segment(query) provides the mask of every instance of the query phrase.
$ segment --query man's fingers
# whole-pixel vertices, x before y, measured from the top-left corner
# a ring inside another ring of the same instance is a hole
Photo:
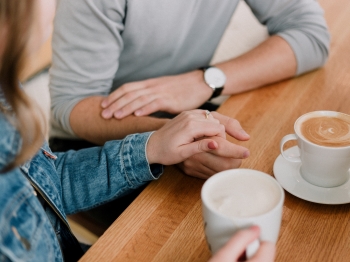
[[[227,133],[236,139],[244,141],[249,139],[250,137],[241,126],[238,120],[226,116],[214,111],[215,112],[211,112],[215,118],[219,120],[221,124],[223,124],[225,127]]]
[[[198,154],[197,154],[191,157],[191,161],[192,160],[197,163],[201,163],[201,165],[206,167],[210,172],[211,173],[206,173],[207,176],[211,176],[217,173],[225,170],[239,168],[243,160],[239,159],[238,159],[220,156],[214,154],[215,150],[204,153]]]
[[[107,107],[102,111],[102,116],[107,119],[111,115],[119,119],[131,114],[136,110],[141,107],[145,105],[148,102],[154,99],[150,93],[149,90],[145,89],[141,89],[134,92],[129,92],[124,95],[116,100]]]
[[[154,99],[151,103],[149,103],[141,108],[138,109],[134,112],[135,116],[144,116],[149,115],[158,111],[160,111],[160,104],[158,99]]]
[[[126,84],[125,84],[119,88],[114,91],[101,101],[101,106],[102,108],[106,108],[108,107],[117,100],[124,95],[129,92],[133,92],[133,91],[146,88],[145,84],[141,81],[137,82],[134,82]]]
[[[156,96],[153,94],[149,94],[147,95],[143,95],[132,101],[131,101],[123,107],[116,111],[114,115],[115,118],[120,119],[125,117],[129,115],[134,113],[139,110],[143,107],[149,104],[153,104],[156,99]]]
[[[187,175],[195,177],[202,179],[206,179],[213,175],[215,172],[204,165],[200,162],[196,161],[196,159],[192,158],[198,155],[205,155],[205,153],[200,153],[192,156],[179,164],[178,163],[178,167]]]
[[[187,167],[191,169],[196,169],[203,173],[207,176],[211,176],[216,173],[217,173],[216,165],[215,161],[216,161],[218,157],[214,155],[209,153],[210,151],[209,152],[205,152],[196,154],[189,158],[190,161],[185,161]]]

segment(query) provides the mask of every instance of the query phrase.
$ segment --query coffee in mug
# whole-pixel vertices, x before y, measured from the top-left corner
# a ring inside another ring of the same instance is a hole
[[[276,243],[278,236],[281,223],[284,197],[284,191],[277,181],[271,176],[260,171],[248,169],[234,169],[221,172],[209,178],[204,184],[201,193],[203,212],[204,228],[208,245],[212,253],[216,253],[238,230],[247,228],[253,225],[258,225],[261,230],[260,240]],[[246,252],[249,259],[257,250],[259,246],[259,240],[249,245]]]
[[[335,114],[337,115],[329,116],[316,116],[312,114],[301,121],[298,126],[300,134],[307,140],[312,143],[322,146],[329,147],[343,147],[350,146],[350,116],[340,113]]]
[[[350,116],[343,113],[331,111],[315,111],[303,115],[297,119],[294,125],[295,134],[288,135],[282,138],[280,145],[280,150],[283,157],[290,162],[301,162],[300,172],[302,177],[311,184],[322,187],[335,187],[343,184],[349,179],[350,159]],[[285,143],[291,140],[297,140],[300,156],[290,156],[286,155],[283,149]]]

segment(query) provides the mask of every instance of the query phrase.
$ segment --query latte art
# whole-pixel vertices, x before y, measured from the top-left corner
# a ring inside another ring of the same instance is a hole
[[[310,118],[301,123],[300,130],[302,135],[309,141],[318,145],[332,147],[339,147],[350,146],[350,120],[345,118],[339,117],[321,116],[323,117],[316,117]]]

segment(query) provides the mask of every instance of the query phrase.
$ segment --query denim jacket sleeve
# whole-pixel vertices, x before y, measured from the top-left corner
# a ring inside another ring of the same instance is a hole
[[[149,181],[157,179],[163,172],[163,166],[159,165],[149,165],[145,152],[147,143],[151,133],[129,135],[123,140],[108,141],[103,147],[96,147],[75,151],[71,150],[65,153],[57,153],[58,159],[54,161],[61,180],[63,208],[67,214],[75,213],[84,210],[86,210],[119,197],[144,184]]]
[[[21,146],[21,142],[19,134],[12,124],[11,126],[9,121],[4,114],[0,113],[0,167],[0,171],[6,167],[11,161],[13,161]]]

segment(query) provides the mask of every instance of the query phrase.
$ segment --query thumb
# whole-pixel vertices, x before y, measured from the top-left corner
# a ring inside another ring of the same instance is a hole
[[[182,146],[182,156],[186,159],[192,156],[193,155],[204,152],[206,152],[217,149],[218,148],[218,144],[215,140],[209,139],[201,139],[203,140],[196,141]]]

